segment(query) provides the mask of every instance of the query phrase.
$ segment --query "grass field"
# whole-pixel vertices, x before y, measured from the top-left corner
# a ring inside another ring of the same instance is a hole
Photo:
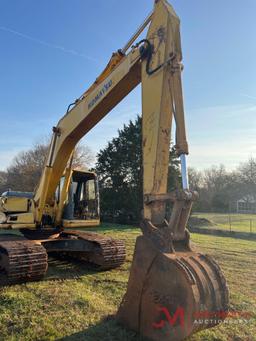
[[[21,340],[63,340],[67,341],[80,340],[93,341],[102,340],[106,341],[141,340],[133,331],[127,331],[115,323],[114,318],[105,318],[115,312],[125,291],[136,237],[140,232],[136,228],[107,225],[100,227],[101,231],[126,241],[128,255],[125,263],[121,268],[107,272],[98,273],[87,269],[76,263],[69,263],[65,261],[50,260],[48,273],[43,281],[1,288],[0,299],[0,340],[8,341]],[[236,320],[230,320],[231,324],[223,324],[213,329],[202,332],[191,337],[189,341],[224,340],[222,341],[256,340],[256,246],[256,242],[236,239],[210,236],[206,235],[192,234],[192,242],[203,251],[214,256],[224,270],[230,288],[231,310],[253,313],[254,318],[246,324],[238,324]]]
[[[204,227],[208,228],[215,228],[228,230],[240,232],[247,232],[256,233],[256,214],[234,214],[208,213],[194,213],[193,216],[200,218],[204,218],[208,220],[214,224],[216,226],[210,226],[208,225]],[[205,226],[200,226],[203,227]]]

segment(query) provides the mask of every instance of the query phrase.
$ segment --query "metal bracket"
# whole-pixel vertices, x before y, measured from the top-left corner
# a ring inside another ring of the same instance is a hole
[[[145,194],[144,197],[144,203],[148,205],[154,202],[161,201],[168,201],[172,202],[179,201],[196,201],[198,198],[198,194],[196,191],[182,190],[179,190],[168,193],[162,194]]]

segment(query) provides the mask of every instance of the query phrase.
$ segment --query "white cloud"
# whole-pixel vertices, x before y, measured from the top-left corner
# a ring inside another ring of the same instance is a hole
[[[251,99],[256,100],[256,96],[252,96],[247,94],[241,94],[241,96]]]

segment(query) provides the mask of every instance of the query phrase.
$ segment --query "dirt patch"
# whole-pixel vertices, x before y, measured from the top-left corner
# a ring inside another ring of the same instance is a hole
[[[216,226],[213,222],[205,218],[194,217],[190,217],[188,223],[188,228],[201,227],[211,227]]]

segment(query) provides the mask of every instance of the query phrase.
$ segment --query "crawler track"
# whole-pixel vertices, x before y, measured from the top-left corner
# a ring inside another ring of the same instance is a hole
[[[36,240],[29,240],[24,237],[15,235],[4,235],[0,236],[0,285],[6,285],[39,280],[45,275],[48,265],[48,259],[47,252],[53,251],[57,255],[66,256],[93,264],[100,270],[109,270],[118,267],[124,263],[126,254],[124,242],[120,240],[116,240],[96,233],[75,231],[57,233],[56,237],[50,236],[46,239]],[[34,235],[39,239],[41,235]]]
[[[76,259],[89,262],[96,266],[101,270],[109,270],[118,267],[124,263],[126,255],[125,245],[122,240],[118,240],[102,235],[95,233],[89,232],[71,231],[63,232],[60,234],[60,238],[76,238],[87,243],[91,244],[90,251],[88,252],[72,252],[67,254]]]
[[[41,245],[21,237],[20,238],[16,237],[5,236],[5,238],[0,238],[0,284],[3,285],[19,283],[23,282],[39,280],[44,276],[47,270],[48,265],[47,261],[48,257],[45,248]]]

